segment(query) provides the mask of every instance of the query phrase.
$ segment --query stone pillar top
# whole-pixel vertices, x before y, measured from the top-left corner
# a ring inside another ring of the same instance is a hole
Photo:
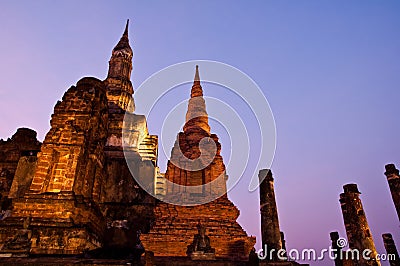
[[[330,237],[332,241],[335,241],[339,239],[339,233],[336,231],[332,232],[330,232]]]
[[[261,169],[259,172],[258,176],[259,178],[260,183],[265,179],[269,180],[267,181],[272,181],[274,180],[273,177],[271,169]]]
[[[343,186],[344,192],[345,193],[354,193],[361,194],[361,192],[359,192],[357,185],[358,184],[347,184]]]
[[[392,175],[392,174],[399,175],[399,171],[394,164],[388,164],[386,165],[385,166],[385,170],[386,170],[384,174],[387,176]]]
[[[392,239],[392,234],[390,233],[386,233],[382,234],[382,236],[384,240],[391,239]]]

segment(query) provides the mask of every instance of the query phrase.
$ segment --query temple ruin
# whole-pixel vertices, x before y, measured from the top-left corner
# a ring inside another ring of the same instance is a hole
[[[255,252],[256,237],[248,235],[237,221],[240,211],[228,197],[226,183],[229,177],[221,153],[222,146],[217,135],[210,128],[200,75],[200,66],[195,67],[193,84],[187,90],[189,100],[183,131],[178,133],[167,164],[166,173],[161,173],[158,164],[158,137],[148,131],[146,116],[135,113],[134,89],[131,80],[133,52],[128,37],[129,19],[122,36],[112,51],[107,75],[104,80],[92,77],[84,77],[68,89],[54,107],[49,129],[42,143],[38,140],[35,130],[20,127],[10,139],[0,141],[0,265],[25,265],[34,263],[38,265],[71,265],[75,264],[104,265],[300,265],[289,258],[282,259],[276,254],[261,260]],[[377,253],[356,184],[346,184],[340,196],[340,203],[350,249],[371,250],[371,260],[334,259],[331,265],[381,265],[376,259]],[[260,193],[261,244],[271,249],[283,251],[279,255],[286,255],[286,242],[280,228],[272,173],[270,169],[264,169],[259,171]],[[394,164],[387,164],[385,173],[396,210],[400,218],[400,182],[399,171]],[[388,233],[382,236],[387,253],[396,255],[390,265],[399,265],[399,257],[392,235]],[[338,245],[339,234],[333,231],[329,236],[338,256],[346,251]],[[149,191],[154,191],[158,198],[153,197]]]
[[[128,37],[129,19],[122,36],[112,51],[107,77],[104,81],[93,77],[84,77],[68,89],[54,107],[49,129],[42,144],[37,140],[35,131],[27,128],[21,128],[8,140],[0,140],[0,264],[27,264],[31,263],[70,264],[81,263],[92,264],[125,265],[131,263],[149,265],[186,265],[195,265],[202,261],[208,265],[245,265],[254,263],[264,265],[299,265],[294,262],[274,260],[274,264],[258,260],[254,247],[256,240],[254,236],[249,236],[238,223],[239,209],[228,199],[226,184],[228,177],[221,153],[221,144],[216,134],[211,133],[200,77],[199,67],[197,65],[189,100],[185,123],[172,150],[165,174],[160,172],[158,165],[158,137],[148,132],[146,117],[135,113],[134,91],[131,80],[133,52]],[[285,242],[280,231],[273,189],[272,177],[269,172],[261,192],[263,241],[281,248]],[[148,193],[149,189],[162,197],[157,199]]]

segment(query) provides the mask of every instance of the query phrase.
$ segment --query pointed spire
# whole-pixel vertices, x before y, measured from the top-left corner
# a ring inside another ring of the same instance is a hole
[[[210,132],[210,128],[208,124],[208,115],[206,109],[205,101],[203,97],[203,91],[200,82],[199,67],[197,64],[195,74],[194,81],[193,85],[191,89],[191,98],[189,99],[188,108],[186,115],[186,122],[183,129],[186,133],[191,129],[200,128],[209,134]]]
[[[124,49],[131,53],[132,55],[132,50],[129,44],[128,32],[129,30],[129,18],[126,23],[126,26],[123,34],[118,43],[113,50],[113,51],[124,50]]]
[[[200,82],[199,67],[200,66],[196,65],[196,69],[195,73],[194,82],[191,91],[191,98],[202,96],[203,96],[203,93],[202,88]]]
[[[199,67],[200,66],[196,65],[196,69],[194,81],[195,83],[196,81],[200,82],[199,69]]]
[[[129,19],[127,19],[125,30],[123,36],[124,36],[128,37],[128,31],[129,23]]]
[[[129,41],[128,35],[129,27],[129,20],[127,20],[125,28],[123,33],[119,41],[112,51],[112,54],[109,63],[109,67],[107,77],[107,79],[116,79],[117,81],[112,81],[111,83],[113,87],[118,86],[118,90],[127,92],[129,95],[133,94],[133,88],[130,79],[132,70],[132,66],[133,52],[130,46]],[[120,82],[121,80],[125,81],[117,86],[116,82]],[[117,99],[116,102],[116,106],[122,101]],[[117,88],[112,89],[117,91]],[[117,98],[116,94],[113,95]],[[126,106],[126,103],[123,104]]]

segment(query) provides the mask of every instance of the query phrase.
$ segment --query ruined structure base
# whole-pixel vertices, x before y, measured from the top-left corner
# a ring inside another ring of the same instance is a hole
[[[215,253],[211,253],[197,252],[193,252],[190,257],[191,257],[192,260],[206,260],[208,261],[217,259],[215,257]]]
[[[35,195],[29,195],[22,199],[19,199],[14,202],[13,216],[8,217],[0,221],[0,254],[7,254],[12,253],[13,257],[31,254],[45,254],[49,255],[58,254],[62,255],[67,254],[81,254],[85,251],[95,249],[101,247],[100,236],[101,229],[105,227],[98,210],[92,207],[95,205],[80,199],[72,194],[61,194]],[[85,224],[82,219],[91,222]]]
[[[94,249],[100,247],[100,243],[98,241],[87,229],[75,227],[67,228],[41,227],[33,227],[29,230],[22,229],[15,227],[8,226],[0,228],[0,236],[1,240],[4,244],[0,246],[0,257],[27,257],[31,254],[54,255],[71,255],[82,254],[84,251]]]
[[[61,265],[69,266],[80,265],[99,265],[103,266],[108,265],[118,265],[155,266],[205,266],[209,265],[218,266],[251,266],[255,265],[244,261],[242,262],[225,260],[203,261],[194,261],[187,257],[155,257],[153,262],[146,262],[143,255],[141,263],[136,263],[130,260],[95,259],[89,259],[73,257],[46,257],[14,258],[0,258],[0,265],[25,265],[38,266]],[[309,264],[299,264],[295,262],[260,262],[259,266],[286,266],[307,265]]]
[[[193,237],[198,233],[196,227],[199,222],[206,226],[211,245],[215,250],[215,256],[222,259],[242,261],[247,261],[250,252],[255,243],[255,237],[249,237],[239,224],[236,221],[239,215],[239,211],[227,197],[225,196],[206,204],[195,206],[178,206],[160,202],[157,205],[154,212],[156,217],[155,223],[150,232],[142,235],[141,240],[145,249],[154,252],[155,257],[187,257],[188,247],[193,241]]]

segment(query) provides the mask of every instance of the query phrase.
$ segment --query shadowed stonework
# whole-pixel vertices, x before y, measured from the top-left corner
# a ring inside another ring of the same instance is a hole
[[[396,210],[400,222],[400,180],[399,171],[395,166],[394,164],[389,164],[385,166],[386,170],[384,174],[386,175],[389,186],[389,187]]]
[[[27,128],[20,128],[11,138],[6,141],[0,140],[0,210],[2,211],[1,215],[4,216],[9,214],[11,206],[11,198],[21,197],[29,187],[31,183],[36,165],[37,157],[37,152],[40,150],[41,144],[36,137],[36,132]]]
[[[387,233],[382,235],[383,240],[385,249],[387,253],[387,254],[391,254],[394,256],[390,258],[389,259],[390,265],[393,266],[400,265],[400,260],[396,245],[391,234],[389,233]]]
[[[275,198],[274,185],[274,180],[270,169],[264,169],[259,171],[260,187],[260,202],[261,224],[262,247],[266,246],[270,249],[278,250],[282,249],[282,245],[281,232],[280,233],[278,214]],[[277,261],[278,259],[276,252],[273,257],[267,259]]]
[[[377,253],[370,229],[365,214],[362,203],[359,197],[361,193],[359,192],[356,184],[347,184],[343,186],[344,192],[340,194],[340,201],[343,217],[345,227],[348,240],[349,248],[358,250],[361,255],[363,251],[367,249],[371,250],[371,255],[370,253],[371,260],[367,260],[360,255],[359,261],[353,260],[354,265],[371,265],[375,266],[380,265],[379,261],[375,260],[377,256]]]

